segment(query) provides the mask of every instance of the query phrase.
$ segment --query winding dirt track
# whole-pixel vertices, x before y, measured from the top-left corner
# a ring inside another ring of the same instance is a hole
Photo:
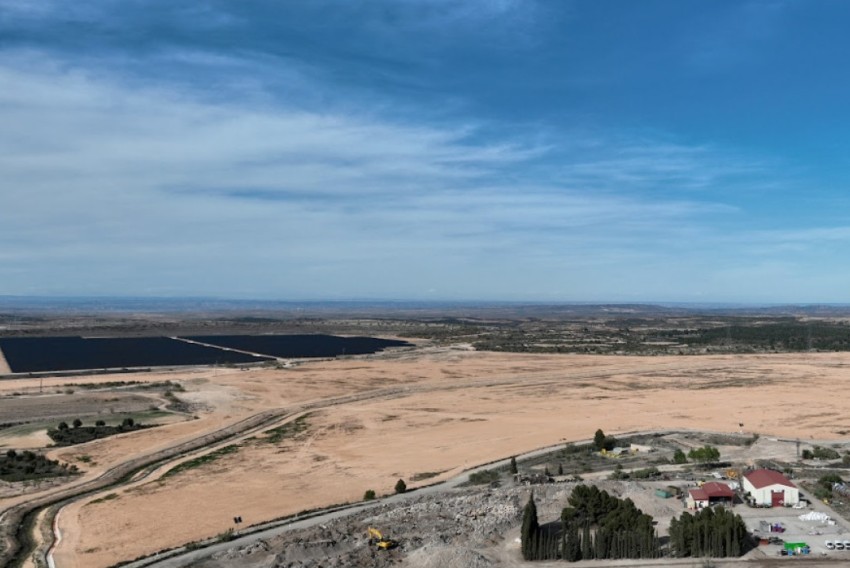
[[[194,440],[175,445],[167,449],[144,456],[131,459],[111,468],[97,478],[67,487],[60,488],[4,510],[0,516],[0,528],[5,545],[0,558],[0,563],[5,566],[15,566],[24,560],[16,560],[22,545],[18,529],[26,516],[46,506],[63,502],[68,502],[77,497],[93,493],[102,489],[115,486],[130,474],[137,473],[144,468],[168,459],[230,438],[238,434],[260,429],[279,419],[286,411],[267,411],[245,419],[232,425],[204,435]],[[40,519],[42,523],[53,525],[54,515],[46,515]]]

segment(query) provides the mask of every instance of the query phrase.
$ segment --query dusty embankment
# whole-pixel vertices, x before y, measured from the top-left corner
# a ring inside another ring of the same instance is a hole
[[[262,435],[190,470],[115,494],[107,500],[91,503],[96,497],[66,507],[60,521],[64,539],[56,553],[57,566],[95,568],[222,532],[232,526],[232,516],[242,516],[246,525],[312,508],[359,499],[367,488],[388,494],[397,480],[433,474],[427,482],[447,478],[470,466],[564,440],[585,439],[599,426],[609,432],[671,428],[737,431],[742,421],[749,432],[805,438],[830,439],[850,431],[850,419],[842,397],[834,396],[850,383],[850,354],[669,357],[602,357],[567,355],[517,355],[434,350],[406,357],[317,362],[291,370],[268,370],[222,374],[194,384],[185,396],[209,407],[208,419],[242,410],[282,406],[381,387],[399,386],[402,392],[391,398],[366,399],[318,411],[309,416],[300,431],[290,431],[274,439]],[[132,453],[132,444],[115,443],[109,452]]]
[[[2,349],[0,349],[0,375],[5,374],[9,374],[12,372],[7,362],[3,353]]]

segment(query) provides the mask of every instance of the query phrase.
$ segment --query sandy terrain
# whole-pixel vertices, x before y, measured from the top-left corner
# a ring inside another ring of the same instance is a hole
[[[1,348],[0,350],[0,374],[10,374],[11,370],[7,362]]]
[[[293,406],[342,394],[397,387],[387,396],[334,406],[311,413],[305,433],[273,443],[258,438],[241,444],[237,452],[177,475],[115,492],[115,498],[91,504],[98,494],[63,509],[60,525],[64,537],[55,557],[59,567],[95,568],[222,532],[232,525],[232,516],[241,514],[246,525],[307,509],[361,498],[366,488],[388,494],[399,477],[409,480],[417,473],[443,472],[430,480],[446,478],[467,467],[563,440],[586,439],[600,426],[608,433],[659,428],[687,428],[737,432],[742,421],[745,431],[807,439],[835,439],[850,433],[850,419],[842,393],[850,380],[850,354],[677,357],[601,357],[570,355],[521,355],[432,350],[419,355],[319,362],[288,370],[237,371],[193,377],[182,397],[207,405],[199,420],[105,440],[59,453],[68,459],[74,451],[93,455],[101,468],[136,452],[145,451],[265,408]]]

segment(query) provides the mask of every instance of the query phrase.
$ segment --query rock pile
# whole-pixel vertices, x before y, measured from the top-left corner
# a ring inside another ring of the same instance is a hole
[[[500,552],[504,547],[506,534],[521,524],[522,511],[531,489],[524,487],[486,489],[474,488],[455,490],[432,496],[422,496],[398,505],[384,505],[325,522],[319,526],[285,532],[275,537],[231,549],[194,565],[205,568],[346,568],[354,566],[428,568],[489,568],[502,565],[499,560]],[[533,488],[540,511],[551,509],[556,518],[570,490],[563,486],[547,485]],[[367,530],[370,526],[378,528],[388,537],[399,542],[399,546],[391,550],[379,550],[368,542]]]

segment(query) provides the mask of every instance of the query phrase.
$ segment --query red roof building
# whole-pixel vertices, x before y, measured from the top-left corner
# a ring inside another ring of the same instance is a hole
[[[745,492],[750,494],[753,504],[770,507],[796,505],[799,501],[799,489],[781,473],[777,471],[765,469],[749,471],[743,475],[742,486]]]
[[[710,482],[703,484],[700,488],[688,489],[689,496],[687,500],[687,506],[692,509],[700,509],[711,505],[720,503],[729,504],[734,500],[735,494],[733,490],[726,484],[718,482]]]
[[[797,487],[781,473],[775,470],[763,469],[759,469],[744,474],[744,478],[747,479],[752,486],[757,489],[761,489],[773,485],[779,485],[792,488]]]

